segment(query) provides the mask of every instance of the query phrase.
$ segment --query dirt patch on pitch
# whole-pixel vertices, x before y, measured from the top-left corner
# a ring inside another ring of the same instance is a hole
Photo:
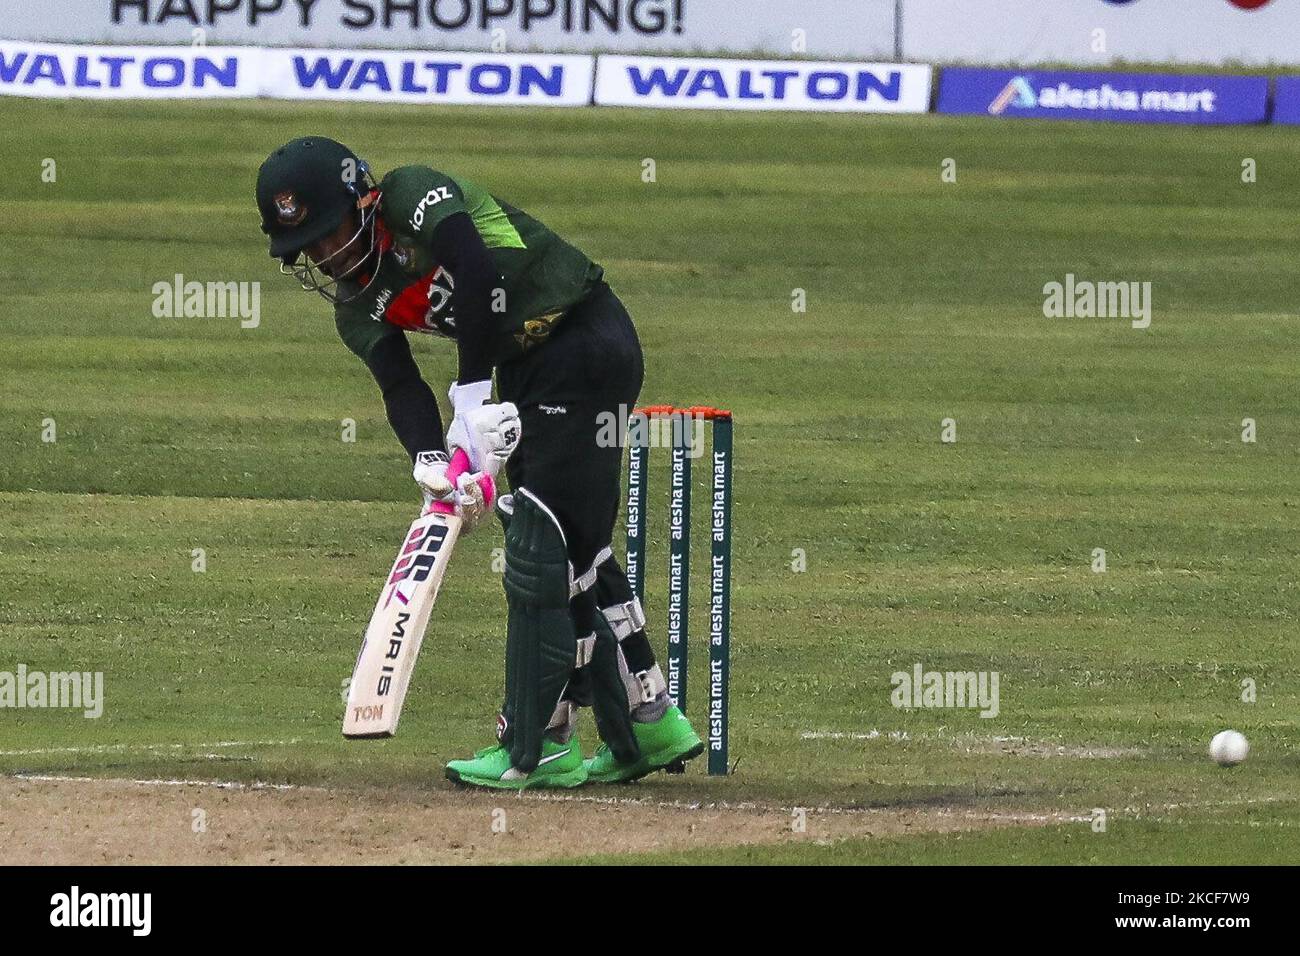
[[[805,812],[806,832],[794,833],[792,809],[770,806],[658,802],[633,798],[553,794],[497,795],[455,791],[397,792],[85,779],[33,779],[0,777],[0,857],[10,864],[427,864],[520,862],[598,854],[627,854],[799,841],[829,842],[849,837],[926,833],[1060,822],[1056,815],[1012,815],[939,808],[814,808]]]

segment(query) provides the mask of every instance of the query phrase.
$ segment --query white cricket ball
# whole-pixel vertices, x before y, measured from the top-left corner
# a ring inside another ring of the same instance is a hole
[[[1234,730],[1224,730],[1214,736],[1209,744],[1209,755],[1219,766],[1233,766],[1245,760],[1249,752],[1249,745],[1245,736]]]

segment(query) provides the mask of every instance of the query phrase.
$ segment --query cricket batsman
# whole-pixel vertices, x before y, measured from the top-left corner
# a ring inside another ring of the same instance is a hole
[[[637,400],[643,378],[642,353],[632,320],[595,263],[536,220],[472,183],[424,165],[401,166],[375,182],[366,164],[342,143],[311,135],[276,148],[260,168],[255,189],[262,227],[284,272],[332,303],[337,334],[369,370],[380,390],[389,422],[413,463],[413,478],[426,500],[453,505],[468,529],[493,505],[490,481],[503,466],[512,493],[496,497],[495,508],[505,530],[506,647],[504,702],[497,720],[497,743],[445,768],[450,780],[469,786],[516,789],[630,781],[703,752],[704,745],[669,695],[646,634],[644,613],[610,547],[620,503],[620,443],[601,440],[600,421],[623,421]],[[438,404],[411,354],[408,332],[441,336],[455,342],[458,372],[449,389],[451,423],[444,436]],[[591,706],[602,744],[585,762],[576,731],[576,707]],[[458,448],[468,456],[472,473],[449,479],[449,454]]]

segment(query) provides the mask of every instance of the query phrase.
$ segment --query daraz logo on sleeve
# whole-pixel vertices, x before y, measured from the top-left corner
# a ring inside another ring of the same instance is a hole
[[[424,221],[427,207],[454,197],[446,186],[440,186],[430,190],[420,202],[409,221],[415,231],[419,231]]]

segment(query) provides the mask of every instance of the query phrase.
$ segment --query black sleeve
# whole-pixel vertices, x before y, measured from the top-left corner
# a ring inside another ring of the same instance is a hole
[[[458,359],[458,383],[463,385],[489,378],[492,371],[490,348],[493,325],[491,306],[493,293],[500,283],[492,256],[467,213],[458,212],[440,221],[435,228],[432,237],[432,252],[438,262],[446,266],[455,280],[452,298],[455,318]]]
[[[386,337],[376,344],[369,354],[367,365],[381,389],[389,422],[413,462],[420,451],[445,450],[443,431],[438,405],[432,391],[421,375],[404,333]]]

